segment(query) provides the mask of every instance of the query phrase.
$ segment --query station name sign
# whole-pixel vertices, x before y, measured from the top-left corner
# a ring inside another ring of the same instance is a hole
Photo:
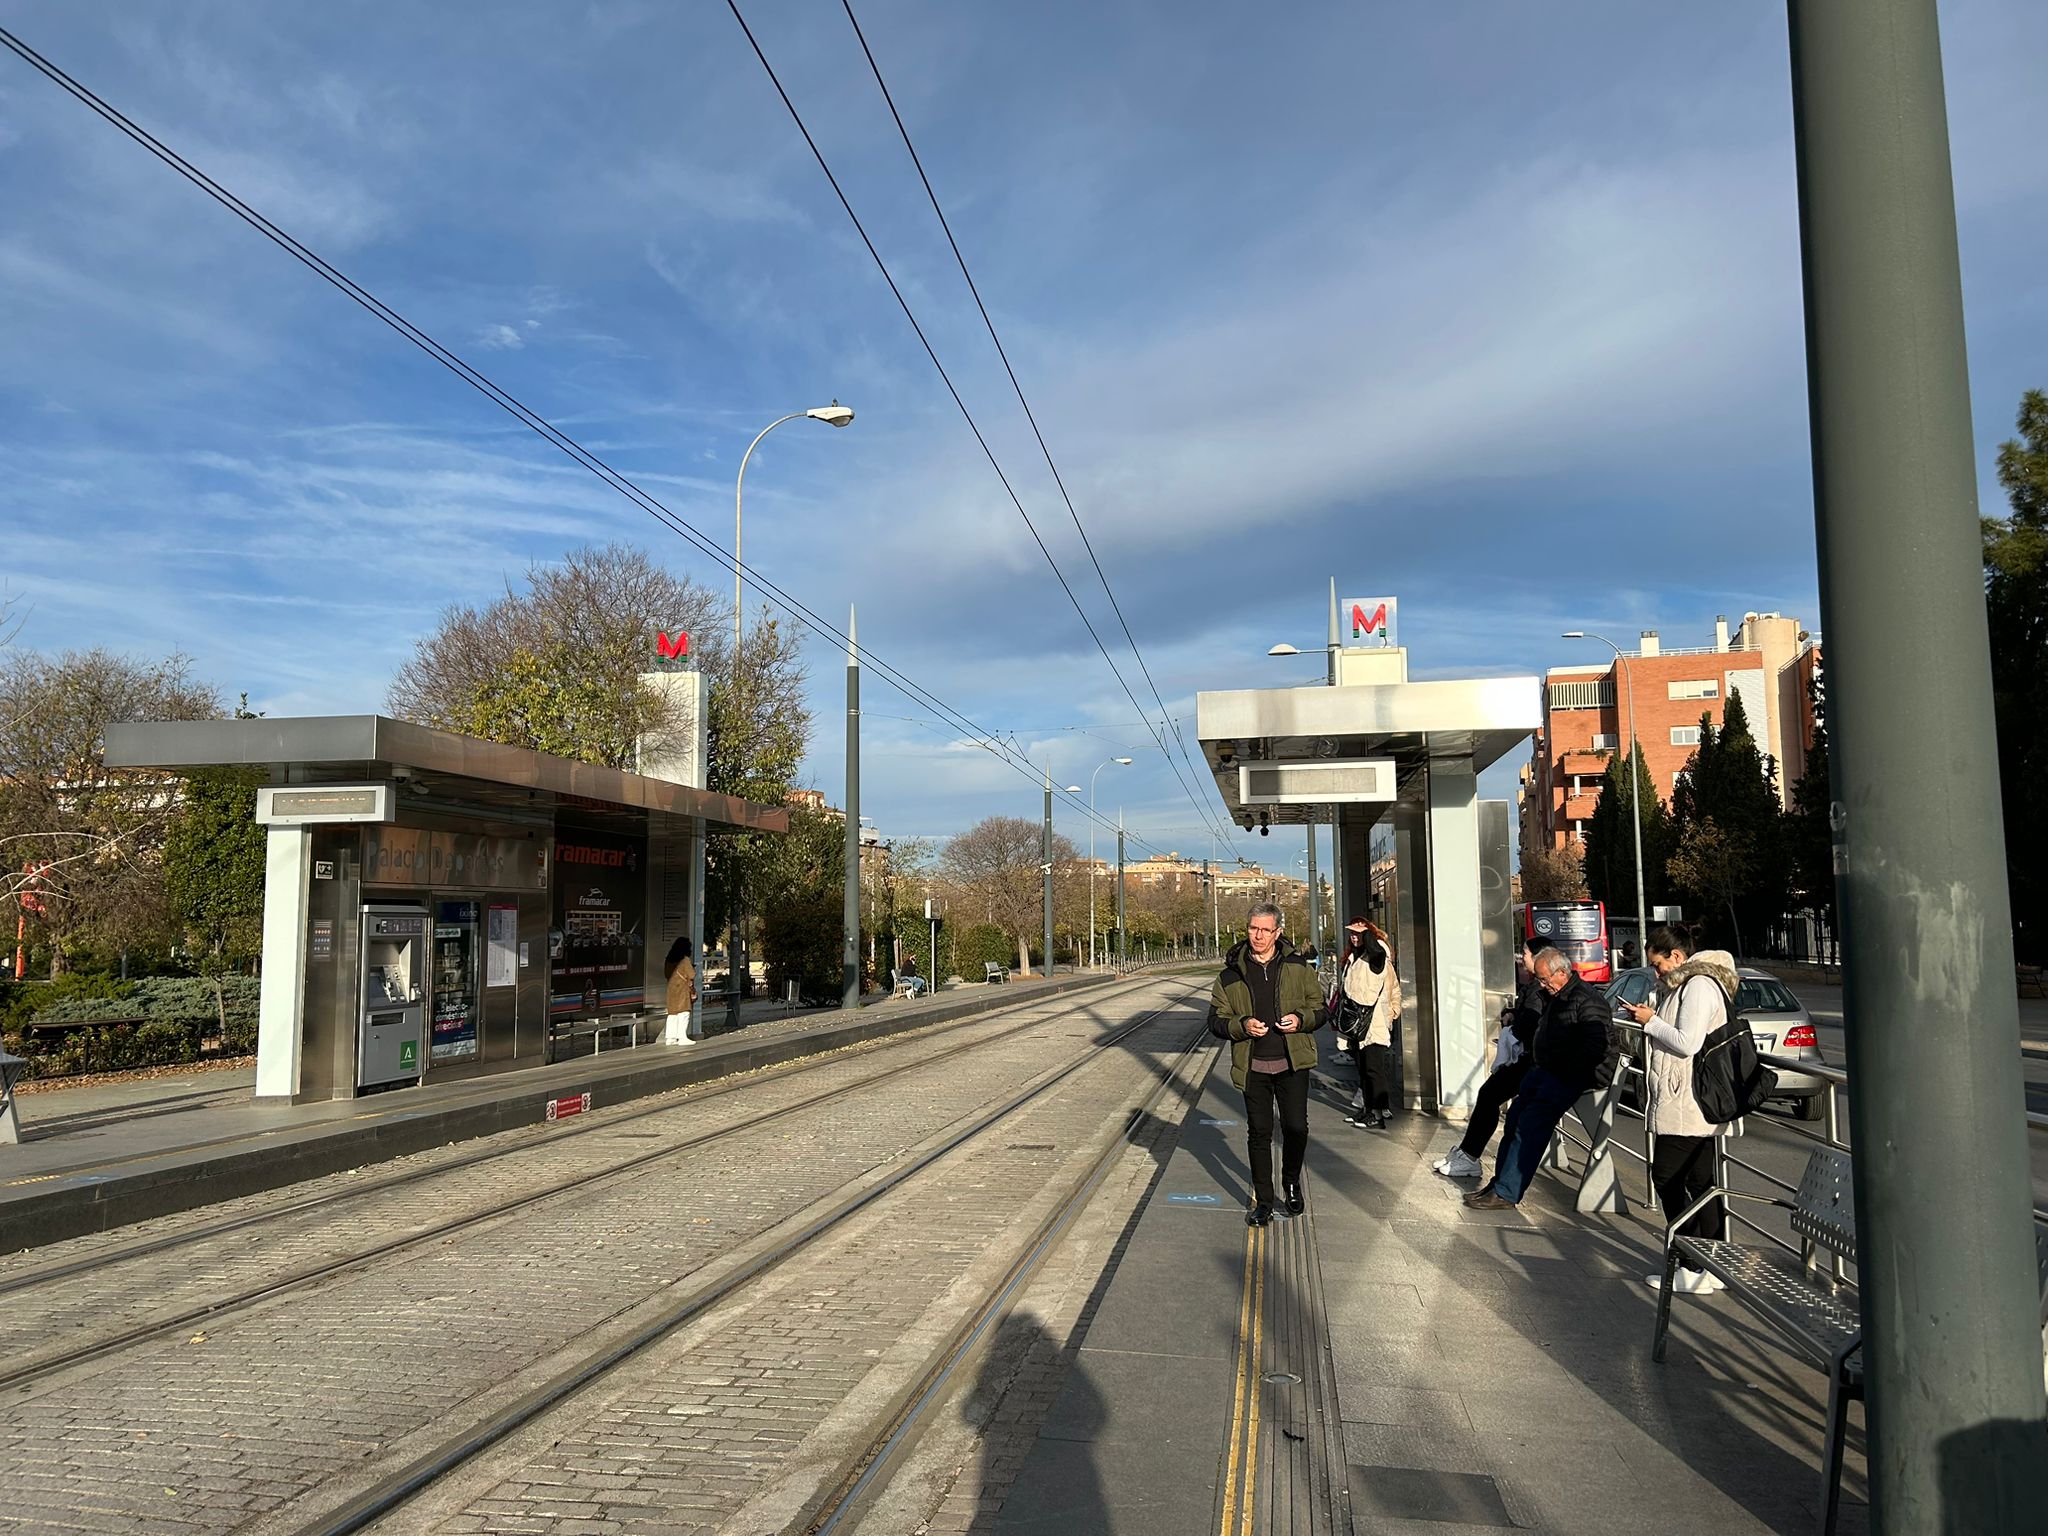
[[[388,782],[354,785],[288,786],[263,786],[257,790],[256,820],[259,824],[277,826],[382,823],[392,820],[394,786]]]

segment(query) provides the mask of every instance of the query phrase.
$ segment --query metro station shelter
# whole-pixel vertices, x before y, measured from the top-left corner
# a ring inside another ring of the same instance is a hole
[[[1373,914],[1392,937],[1406,1004],[1398,1042],[1402,1102],[1414,1109],[1468,1111],[1485,1074],[1485,1051],[1514,988],[1509,803],[1478,798],[1478,774],[1520,745],[1541,725],[1541,685],[1536,676],[1409,682],[1406,650],[1390,645],[1340,646],[1334,611],[1328,684],[1199,693],[1196,725],[1203,753],[1231,818],[1243,829],[1334,826],[1333,889],[1339,923],[1354,914]]]
[[[632,1030],[664,1013],[663,961],[673,938],[688,934],[702,956],[704,843],[710,828],[786,832],[787,812],[677,782],[702,778],[702,728],[688,769],[672,778],[595,766],[380,716],[118,724],[107,731],[108,766],[159,771],[235,765],[267,773],[256,808],[267,835],[256,1097],[284,1102],[330,1099],[534,1065],[597,1048],[604,1032]]]

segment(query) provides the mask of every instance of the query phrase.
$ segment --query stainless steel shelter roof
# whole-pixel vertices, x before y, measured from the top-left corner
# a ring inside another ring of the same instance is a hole
[[[108,727],[104,756],[109,767],[172,769],[211,766],[267,767],[280,782],[297,784],[402,778],[421,799],[421,809],[433,809],[437,795],[466,804],[530,812],[566,807],[582,813],[644,813],[689,818],[750,830],[784,832],[789,824],[786,810],[620,770],[592,765],[379,716],[351,716],[122,723]]]
[[[1542,725],[1541,681],[1532,675],[1499,678],[1200,692],[1197,697],[1197,732],[1205,757],[1231,818],[1243,826],[1247,815],[1279,825],[1331,820],[1331,808],[1311,805],[1260,805],[1248,812],[1239,802],[1239,764],[1392,758],[1404,786],[1429,758],[1471,757],[1476,770],[1491,766]]]

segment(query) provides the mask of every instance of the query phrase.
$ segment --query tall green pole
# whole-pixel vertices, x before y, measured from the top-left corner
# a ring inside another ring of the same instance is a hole
[[[1815,494],[1849,1061],[1874,1530],[1887,1533],[2048,1531],[2048,1457],[2029,1168],[1952,184],[1935,0],[1789,0]]]
[[[1054,917],[1053,864],[1053,838],[1054,834],[1052,789],[1048,764],[1044,786],[1041,863],[1043,916],[1043,975],[1049,979],[1053,973]]]
[[[850,607],[846,677],[847,701],[846,739],[845,876],[843,899],[842,1010],[857,1010],[860,1005],[861,984],[859,948],[860,926],[860,864],[859,801],[860,675],[855,637],[856,618]]]

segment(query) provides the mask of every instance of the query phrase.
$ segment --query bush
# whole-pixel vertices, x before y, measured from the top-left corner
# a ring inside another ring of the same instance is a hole
[[[23,1022],[92,1024],[105,1020],[108,1027],[74,1030],[60,1040],[19,1032],[23,1042],[17,1052],[30,1062],[31,1076],[46,1077],[89,1071],[112,1071],[196,1061],[209,1056],[250,1054],[255,1048],[260,991],[257,978],[235,975],[211,978],[163,976],[125,983],[106,977],[66,977],[20,990],[37,993]]]
[[[843,903],[838,892],[795,891],[768,903],[761,912],[761,943],[772,997],[784,997],[789,981],[797,981],[800,995],[807,1000],[830,1000],[840,997],[842,981]]]
[[[980,980],[986,961],[1013,968],[1016,964],[1017,952],[1015,943],[1000,927],[985,923],[967,926],[957,934],[951,959],[963,979]]]

